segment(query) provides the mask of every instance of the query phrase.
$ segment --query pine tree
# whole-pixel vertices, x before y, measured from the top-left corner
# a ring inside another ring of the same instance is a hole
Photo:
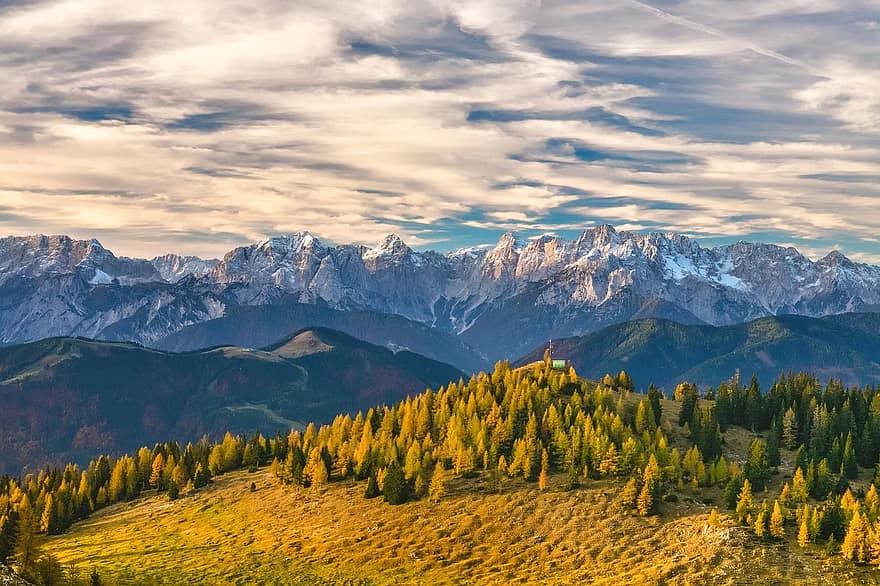
[[[754,509],[754,499],[752,493],[750,481],[746,478],[743,483],[736,506],[737,521],[741,523],[750,523],[752,514]]]
[[[404,503],[409,497],[410,493],[410,489],[402,468],[396,461],[392,460],[387,469],[385,475],[382,488],[385,501],[393,505],[398,505]]]
[[[798,432],[797,415],[793,409],[790,406],[783,415],[782,426],[782,442],[785,447],[790,450],[795,450],[798,446]]]
[[[784,537],[784,515],[778,499],[774,503],[773,510],[770,518],[769,527],[769,532],[771,536],[780,539]]]
[[[865,496],[864,503],[868,518],[873,522],[877,521],[878,515],[880,512],[880,496],[877,491],[876,487],[872,482]]]
[[[848,434],[845,443],[841,467],[841,474],[848,479],[855,479],[858,475],[858,469],[857,460],[853,444],[852,434]]]
[[[548,453],[546,449],[542,450],[541,463],[541,468],[538,480],[539,488],[540,492],[546,490],[548,477],[549,459]]]
[[[810,538],[807,520],[806,515],[801,522],[797,538],[797,542],[800,547],[806,547],[810,540]]]
[[[798,504],[802,504],[806,503],[808,495],[808,488],[801,468],[796,468],[792,481],[791,494],[791,501]]]
[[[766,533],[767,527],[767,523],[766,514],[763,506],[756,516],[753,526],[755,533],[758,537],[764,537]]]
[[[624,486],[621,492],[620,499],[623,506],[630,508],[635,508],[637,499],[638,499],[640,492],[640,484],[637,478],[633,475]]]
[[[681,402],[681,406],[678,421],[678,426],[683,426],[693,420],[694,412],[698,402],[698,392],[696,386],[690,383],[685,382],[678,385],[675,390],[675,399]]]
[[[367,499],[371,499],[377,497],[381,494],[378,484],[377,479],[375,474],[370,474],[365,491],[364,498]]]
[[[154,458],[151,465],[151,471],[149,479],[149,485],[154,488],[160,491],[162,490],[162,482],[165,465],[165,459],[164,454],[160,452]]]
[[[870,527],[866,520],[857,508],[854,513],[843,541],[841,545],[841,555],[846,559],[863,563],[869,561],[870,557]]]
[[[661,421],[662,409],[661,399],[662,395],[660,391],[652,384],[650,384],[648,390],[647,396],[650,403],[656,424],[659,425]]]
[[[438,461],[435,466],[431,479],[428,491],[429,499],[434,502],[439,502],[445,494],[446,471],[442,463]]]
[[[708,526],[715,528],[721,528],[722,524],[721,518],[717,508],[713,507],[708,519]]]
[[[15,544],[14,557],[20,573],[27,577],[32,575],[37,560],[41,554],[41,549],[37,535],[38,529],[37,520],[26,495],[18,511],[19,518]]]
[[[767,445],[762,439],[756,438],[750,443],[749,452],[749,458],[746,464],[745,471],[747,477],[750,482],[753,489],[758,490],[765,490],[768,481],[770,476],[770,466]]]
[[[636,502],[636,508],[639,514],[643,516],[649,516],[655,512],[655,505],[651,483],[645,483],[640,492]]]

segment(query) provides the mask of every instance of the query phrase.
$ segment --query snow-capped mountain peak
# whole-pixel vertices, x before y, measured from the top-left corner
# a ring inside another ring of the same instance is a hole
[[[636,316],[667,317],[693,323],[734,324],[770,314],[789,313],[818,316],[880,305],[880,267],[856,263],[835,251],[815,263],[792,248],[745,242],[710,248],[679,234],[621,232],[607,224],[584,230],[574,241],[548,234],[527,241],[505,232],[493,247],[478,247],[444,254],[414,251],[393,233],[371,248],[352,245],[326,246],[306,231],[275,237],[230,251],[220,262],[167,254],[149,261],[118,258],[95,241],[76,241],[60,235],[0,239],[0,286],[7,282],[12,301],[0,310],[0,342],[23,341],[46,335],[95,335],[126,319],[126,339],[149,343],[193,323],[221,315],[229,306],[295,302],[325,305],[340,310],[365,310],[396,314],[465,336],[474,344],[528,345],[534,336],[579,334]],[[95,307],[90,291],[97,287],[120,287],[121,293]],[[499,341],[497,329],[520,324],[509,340]]]

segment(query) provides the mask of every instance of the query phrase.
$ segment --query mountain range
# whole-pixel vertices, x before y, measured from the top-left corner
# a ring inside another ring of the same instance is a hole
[[[397,316],[375,340],[396,349],[411,347],[401,331],[414,332],[417,323],[444,334],[435,340],[435,356],[468,371],[479,365],[452,356],[463,349],[450,339],[476,351],[478,364],[524,354],[549,338],[584,335],[608,325],[640,318],[666,318],[685,324],[731,325],[782,313],[817,317],[880,308],[880,267],[853,262],[836,251],[814,262],[793,248],[743,242],[710,248],[677,234],[619,232],[607,224],[586,230],[572,241],[548,234],[525,242],[507,232],[494,247],[464,249],[446,253],[414,251],[393,234],[374,247],[325,244],[305,231],[233,249],[218,261],[166,254],[149,260],[118,257],[95,241],[78,241],[62,235],[0,238],[0,344],[20,343],[55,336],[76,336],[137,343],[153,347],[190,348],[230,342],[228,333],[241,308],[313,305],[315,313],[356,311]],[[227,317],[226,325],[205,328],[204,323]],[[321,318],[336,324],[339,315]],[[202,325],[194,334],[185,330]]]
[[[366,410],[379,404],[388,404],[457,379],[464,374],[455,368],[406,351],[394,352],[330,329],[312,328],[298,332],[261,350],[227,347],[183,353],[157,351],[129,343],[103,342],[73,338],[53,338],[0,349],[0,475],[51,463],[84,462],[100,453],[118,453],[172,438],[185,442],[198,440],[204,433],[217,437],[224,433],[285,432],[305,421],[329,422],[336,414]]]

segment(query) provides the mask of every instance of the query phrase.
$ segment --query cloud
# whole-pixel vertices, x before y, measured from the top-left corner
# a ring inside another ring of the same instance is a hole
[[[120,3],[116,0],[47,0],[36,3],[0,3],[0,233],[59,232],[98,237],[123,254],[151,255],[170,250],[218,257],[232,245],[305,228],[330,241],[375,244],[386,232],[398,232],[413,245],[450,249],[495,240],[499,229],[566,234],[605,220],[637,230],[673,230],[719,242],[762,236],[819,250],[833,240],[855,258],[880,258],[876,234],[880,225],[880,118],[876,12],[869,3],[828,0],[629,2],[375,0],[346,5],[313,1]]]

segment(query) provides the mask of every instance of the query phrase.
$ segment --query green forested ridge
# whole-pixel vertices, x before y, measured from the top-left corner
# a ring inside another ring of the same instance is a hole
[[[715,384],[738,369],[750,374],[755,373],[763,384],[768,385],[782,372],[812,372],[824,380],[832,377],[850,385],[877,384],[880,380],[880,313],[852,313],[821,318],[785,315],[762,318],[749,323],[720,327],[705,325],[688,325],[660,319],[641,319],[611,326],[584,336],[554,340],[554,357],[570,359],[581,375],[597,377],[624,369],[643,386],[652,382],[671,391],[679,382],[687,380],[704,387]],[[521,359],[519,364],[539,360],[544,350],[543,346]]]
[[[219,438],[227,431],[235,433],[260,431],[267,435],[289,430],[294,422],[329,421],[338,413],[394,402],[411,393],[437,386],[462,375],[456,368],[404,351],[396,353],[331,330],[312,327],[284,340],[286,348],[312,340],[317,347],[307,352],[292,353],[279,346],[264,350],[229,347],[177,354],[152,350],[137,345],[68,338],[54,338],[0,349],[0,474],[36,470],[48,463],[61,466],[69,462],[84,464],[97,454],[127,452],[168,439],[195,440],[206,433]]]
[[[506,477],[521,477],[545,489],[549,478],[560,476],[569,490],[602,478],[620,478],[617,499],[635,515],[663,514],[664,502],[721,491],[718,504],[759,539],[774,540],[795,535],[802,546],[819,543],[827,552],[860,563],[880,561],[879,503],[875,478],[880,432],[880,397],[875,387],[846,388],[834,380],[822,386],[816,378],[805,374],[782,376],[763,394],[757,382],[725,381],[702,398],[693,384],[683,383],[676,388],[677,422],[690,442],[686,449],[671,445],[666,431],[658,423],[663,410],[660,393],[653,387],[644,395],[634,393],[633,382],[625,372],[594,382],[578,377],[574,370],[555,371],[546,362],[517,370],[502,361],[491,374],[481,374],[388,406],[351,416],[339,415],[332,424],[269,438],[227,435],[218,445],[207,440],[181,447],[173,442],[118,458],[100,457],[83,470],[71,465],[16,480],[5,476],[0,483],[0,560],[13,559],[20,571],[46,584],[62,569],[39,550],[39,534],[59,532],[96,509],[152,491],[163,491],[171,497],[199,488],[218,475],[240,467],[269,466],[280,482],[314,490],[346,478],[361,479],[364,498],[380,497],[393,505],[412,499],[442,500],[450,478],[480,476],[491,486]],[[725,433],[744,427],[752,437],[741,461],[724,457]],[[794,460],[778,494],[766,491],[784,454]]]

